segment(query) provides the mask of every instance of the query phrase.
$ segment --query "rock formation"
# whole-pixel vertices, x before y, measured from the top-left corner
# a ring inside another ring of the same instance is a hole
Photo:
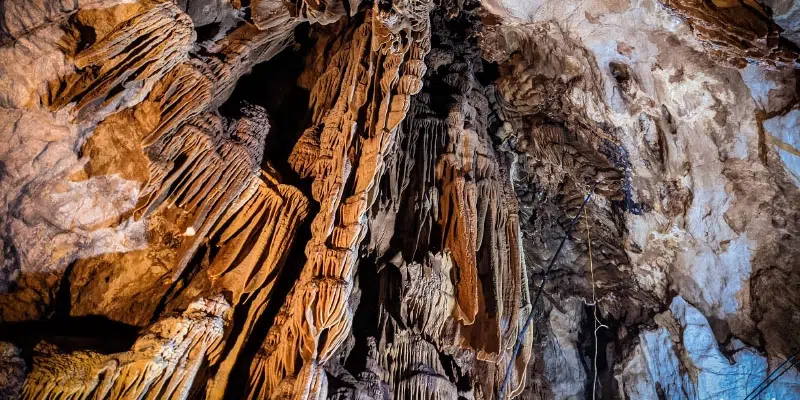
[[[277,399],[800,398],[800,247],[800,5],[794,0],[519,1],[515,0],[7,0],[0,2],[0,334],[0,399]]]

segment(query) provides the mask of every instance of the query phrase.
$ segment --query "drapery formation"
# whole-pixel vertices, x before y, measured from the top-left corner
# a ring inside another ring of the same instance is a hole
[[[585,397],[590,389],[607,397],[644,397],[711,390],[678,376],[678,365],[695,376],[762,376],[800,344],[796,332],[778,336],[775,324],[793,317],[800,301],[793,292],[776,299],[758,294],[796,280],[797,188],[791,184],[794,137],[784,132],[797,121],[796,73],[797,48],[788,41],[787,11],[751,1],[642,0],[637,6],[589,0],[565,8],[544,1],[533,11],[511,0],[4,0],[0,8],[0,397],[99,399],[494,399],[510,370],[506,397]],[[590,187],[597,187],[578,235],[570,236],[549,277],[542,274]],[[717,340],[699,351],[686,332]],[[542,300],[532,305],[530,288],[544,287]],[[737,361],[723,366],[722,345]],[[521,328],[530,314],[535,322],[522,336]],[[614,17],[639,21],[633,29]],[[650,366],[655,362],[674,367],[672,372]]]

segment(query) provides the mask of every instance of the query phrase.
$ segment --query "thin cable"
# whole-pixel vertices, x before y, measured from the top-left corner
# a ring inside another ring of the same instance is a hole
[[[551,270],[567,239],[569,237],[586,205],[590,199],[598,182],[594,182],[589,192],[586,196],[578,211],[573,218],[553,257],[545,271],[541,283],[538,288],[532,304],[531,311],[518,337],[508,366],[506,370],[503,382],[500,389],[498,399],[502,400],[511,374],[513,362],[517,357],[521,347],[523,338],[533,319],[535,313],[536,305],[540,297],[547,279],[547,275]]]
[[[589,264],[591,276],[592,298],[592,302],[594,322],[594,350],[593,367],[594,375],[593,379],[592,400],[596,399],[597,368],[598,344],[597,332],[599,328],[598,324],[595,288],[595,283],[593,271],[593,262],[590,229],[590,222],[587,210],[584,207],[584,222],[586,226],[586,234],[589,259]]]
[[[593,364],[594,372],[592,396],[592,400],[596,399],[596,387],[598,371],[597,369],[598,341],[597,332],[602,328],[608,329],[607,325],[601,323],[597,315],[596,285],[593,270],[593,257],[592,253],[590,229],[591,224],[590,218],[586,209],[584,209],[584,223],[586,224],[587,242],[588,246],[589,262],[591,276],[592,296],[592,301],[590,305],[593,307],[594,329],[593,333],[594,339],[594,353]]]
[[[779,374],[770,380],[770,377],[778,371],[785,365],[795,358],[796,355],[800,353],[800,350],[798,350],[779,366],[771,373],[745,397],[745,400],[752,398],[754,399],[765,390],[781,376],[791,369],[800,362],[800,359],[796,360]],[[765,385],[759,390],[754,394],[752,393],[762,385]]]
[[[785,365],[793,360],[800,350],[799,350],[793,354],[786,360],[774,370],[763,380],[752,390],[747,394],[744,400],[746,400],[757,390],[764,384],[776,373]]]
[[[752,398],[754,399],[765,390],[773,383],[784,374],[790,370],[796,365],[800,363],[800,359],[796,359],[796,360],[779,374],[766,383],[767,384],[756,393],[754,394]]]

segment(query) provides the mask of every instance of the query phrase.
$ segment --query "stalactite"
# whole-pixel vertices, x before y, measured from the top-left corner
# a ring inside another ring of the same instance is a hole
[[[168,207],[177,206],[182,212],[187,236],[204,238],[234,199],[246,188],[261,162],[265,137],[270,127],[263,109],[252,107],[243,109],[244,118],[231,125],[223,136],[219,135],[222,122],[215,115],[206,115],[190,120],[172,135],[163,138],[149,149],[153,161],[151,175],[156,177],[163,176],[163,181],[150,181],[142,192],[150,195],[140,208],[150,212],[166,199]],[[178,256],[180,260],[174,273],[175,278],[179,277],[199,243],[190,239],[188,245],[182,246]],[[176,165],[176,160],[183,161]]]
[[[521,239],[515,198],[512,193],[510,175],[490,141],[488,121],[491,111],[482,86],[474,76],[480,69],[477,47],[459,46],[462,41],[476,39],[470,35],[475,16],[466,10],[449,21],[435,11],[434,46],[429,56],[434,61],[425,78],[422,92],[412,99],[409,114],[398,133],[394,152],[386,157],[387,166],[380,183],[381,195],[370,211],[372,235],[368,247],[376,253],[381,284],[377,336],[366,338],[376,344],[377,365],[357,375],[370,379],[377,375],[386,386],[389,398],[450,398],[480,394],[491,398],[502,379],[522,322],[530,309],[520,243]],[[524,386],[525,367],[530,356],[530,338],[527,334],[523,351],[515,361],[512,394],[517,395]],[[451,36],[442,28],[446,23],[461,24],[466,28],[466,37]],[[363,387],[368,383],[357,381],[352,385]]]
[[[592,393],[602,398],[743,397],[797,349],[798,332],[773,328],[796,316],[798,295],[766,296],[797,281],[795,240],[800,225],[793,131],[798,118],[796,6],[781,0],[677,0],[532,2],[509,0],[0,0],[0,335],[0,397],[94,399],[495,399],[509,370],[505,398],[580,398]],[[792,368],[762,395],[788,399],[796,393],[800,376]],[[592,222],[586,236],[572,234],[564,226],[578,216]],[[576,215],[588,187],[596,188],[584,214]],[[541,301],[531,304],[529,288],[542,286]]]
[[[278,183],[270,173],[264,171],[261,178],[253,178],[250,185],[231,206],[210,236],[218,239],[219,250],[206,270],[214,291],[221,292],[230,292],[234,304],[247,303],[249,308],[247,316],[236,336],[228,336],[227,341],[233,345],[225,350],[216,373],[207,390],[209,398],[222,398],[234,365],[255,326],[272,300],[272,290],[277,281],[298,227],[308,214],[308,200],[294,187]]]
[[[366,211],[374,199],[376,182],[382,168],[383,157],[396,135],[395,131],[408,107],[410,95],[419,90],[420,85],[412,82],[421,78],[419,64],[429,48],[428,15],[430,3],[413,1],[403,15],[396,10],[385,11],[376,5],[344,36],[343,55],[333,57],[339,62],[330,64],[329,70],[340,76],[340,91],[330,110],[317,110],[321,126],[318,150],[309,147],[317,141],[305,138],[290,161],[298,172],[309,171],[313,177],[312,197],[319,202],[321,209],[312,223],[312,237],[306,248],[308,260],[294,289],[272,328],[264,346],[265,356],[251,372],[251,395],[268,396],[281,385],[291,385],[295,397],[308,398],[319,396],[326,384],[321,364],[330,358],[344,339],[350,328],[353,311],[348,303],[357,264],[357,246],[366,233]],[[312,161],[306,161],[303,157],[314,152],[317,157]],[[313,90],[331,90],[324,86],[316,86]],[[362,125],[357,123],[362,117],[367,122]],[[304,136],[312,135],[314,131],[307,131]]]
[[[171,69],[186,56],[190,46],[196,39],[191,20],[171,2],[154,2],[145,3],[139,12],[115,27],[109,34],[78,53],[73,60],[78,72],[59,81],[50,83],[50,94],[45,103],[54,109],[58,109],[71,102],[76,101],[76,108],[81,109],[91,103],[98,102],[95,108],[106,108],[112,100],[106,97],[111,93],[126,93],[118,89],[131,79],[146,81],[159,77]]]

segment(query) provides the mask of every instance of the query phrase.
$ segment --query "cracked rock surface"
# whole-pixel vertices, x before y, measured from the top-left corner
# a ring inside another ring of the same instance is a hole
[[[800,3],[793,0],[7,0],[0,2],[0,378],[1,399],[581,399],[800,399],[800,181]]]

